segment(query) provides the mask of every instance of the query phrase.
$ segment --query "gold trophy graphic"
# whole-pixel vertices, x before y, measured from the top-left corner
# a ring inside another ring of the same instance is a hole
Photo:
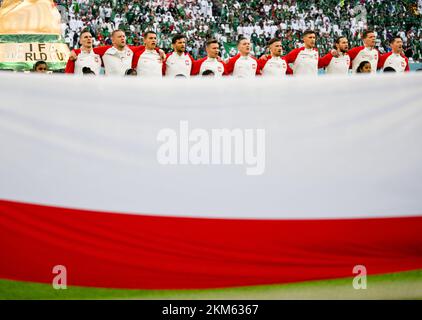
[[[0,9],[0,69],[17,70],[30,70],[35,62],[42,60],[47,62],[50,70],[60,70],[64,69],[69,55],[69,48],[64,42],[61,33],[61,16],[53,0],[4,0]]]

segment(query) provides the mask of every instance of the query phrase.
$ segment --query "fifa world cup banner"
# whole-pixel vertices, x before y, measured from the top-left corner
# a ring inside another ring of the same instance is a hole
[[[0,70],[29,70],[33,68],[34,63],[40,60],[46,61],[50,70],[59,70],[64,69],[69,56],[69,49],[62,39],[60,26],[61,16],[53,1],[49,0],[22,1],[10,0],[5,0],[0,8]]]
[[[0,69],[5,70],[30,70],[37,61],[42,60],[47,62],[50,70],[61,70],[65,68],[69,55],[69,47],[61,40],[60,36],[48,35],[0,35]]]
[[[191,289],[273,284],[355,276],[355,270],[371,275],[422,269],[422,74],[325,77],[277,79],[186,79],[98,78],[6,73],[0,77],[1,98],[0,109],[0,279],[52,283],[56,270],[66,271],[69,286],[151,289]]]

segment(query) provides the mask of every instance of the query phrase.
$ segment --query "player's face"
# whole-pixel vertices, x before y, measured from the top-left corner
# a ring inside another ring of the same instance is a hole
[[[348,51],[349,47],[348,40],[345,38],[341,38],[338,44],[336,44],[337,49],[341,51],[342,53],[346,53]]]
[[[117,32],[113,35],[112,40],[113,45],[119,48],[124,48],[126,45],[126,37],[124,32],[120,31],[118,32]]]
[[[176,42],[173,46],[175,51],[179,53],[184,53],[186,49],[186,39],[183,38],[176,41]]]
[[[144,43],[146,48],[150,50],[156,48],[157,40],[157,38],[155,34],[150,33],[145,37],[144,38]]]
[[[314,48],[316,43],[316,38],[315,34],[308,34],[303,38],[304,40],[305,47],[310,48]]]
[[[87,32],[86,32],[81,35],[80,43],[82,47],[92,47],[93,40],[92,37],[91,33]]]
[[[207,55],[211,58],[217,58],[219,53],[219,45],[215,43],[211,43],[207,48]]]
[[[393,43],[392,42],[391,47],[393,51],[393,52],[397,53],[401,53],[403,50],[403,41],[400,39],[395,39]]]
[[[245,39],[241,41],[238,46],[238,49],[241,54],[246,55],[250,53],[251,47],[250,41],[246,39]]]
[[[375,33],[369,33],[365,39],[364,40],[365,45],[371,47],[375,47],[376,38]]]
[[[278,41],[272,44],[271,43],[270,49],[271,55],[275,57],[279,57],[283,54],[283,50],[281,41]]]

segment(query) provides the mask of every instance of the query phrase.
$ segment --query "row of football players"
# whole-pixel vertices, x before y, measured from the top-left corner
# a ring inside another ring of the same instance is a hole
[[[239,39],[237,46],[239,53],[225,62],[219,57],[219,43],[215,40],[209,40],[206,45],[207,56],[199,60],[194,60],[186,51],[186,38],[180,34],[175,35],[172,40],[172,44],[174,51],[166,55],[162,50],[157,47],[157,37],[155,32],[147,31],[144,35],[144,45],[135,47],[126,44],[126,37],[124,31],[116,30],[111,35],[112,45],[93,48],[92,34],[88,31],[81,32],[80,40],[81,48],[72,51],[66,67],[66,73],[99,75],[102,65],[106,75],[112,76],[135,75],[147,77],[171,77],[182,76],[186,77],[198,75],[231,76],[242,78],[248,78],[258,75],[274,77],[280,77],[291,74],[296,75],[318,75],[318,69],[324,68],[327,74],[348,74],[351,68],[352,73],[367,72],[375,72],[379,69],[401,72],[409,71],[408,60],[403,53],[403,40],[399,37],[394,37],[391,41],[391,52],[381,55],[375,47],[376,35],[372,30],[365,31],[362,36],[363,45],[349,50],[349,45],[346,37],[340,37],[335,40],[334,48],[326,56],[320,57],[316,45],[316,33],[310,30],[303,32],[303,46],[283,56],[282,44],[280,39],[272,39],[268,44],[268,53],[259,59],[251,55],[251,43],[249,39],[243,38]]]

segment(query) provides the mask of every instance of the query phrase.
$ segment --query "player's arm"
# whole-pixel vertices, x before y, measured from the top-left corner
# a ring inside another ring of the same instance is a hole
[[[287,67],[286,74],[289,75],[293,75],[293,70],[287,62],[286,60]]]
[[[81,53],[81,50],[79,49],[75,49],[71,51],[67,64],[66,63],[65,73],[70,74],[74,74],[75,66],[75,61],[77,60],[77,56]]]
[[[132,60],[132,69],[137,69],[138,64],[139,60],[140,57],[142,52],[140,51],[136,51],[138,52],[134,53]]]
[[[67,74],[74,74],[75,66],[75,60],[73,60],[69,59],[66,65],[65,72]]]
[[[218,60],[222,63],[224,69],[223,76],[227,76],[229,75],[227,69],[227,65],[222,59]]]
[[[353,65],[353,61],[362,49],[362,47],[356,47],[351,49],[346,53],[349,55],[350,59],[350,64],[349,69],[352,69]]]
[[[195,67],[196,62],[194,58],[188,53],[188,57],[189,57],[192,63],[190,74],[190,75],[194,75]]]
[[[388,53],[386,54],[380,55],[378,60],[377,69],[382,69],[384,66],[385,62],[388,57]]]
[[[229,59],[226,65],[227,69],[226,70],[227,75],[231,75],[233,73],[236,61],[239,59],[240,55],[240,54],[237,55]]]
[[[265,66],[268,61],[268,57],[267,56],[264,60],[263,57],[266,55],[264,55],[258,60],[258,64],[262,72],[262,70],[263,70]]]
[[[168,59],[171,54],[172,53],[168,53],[166,56],[166,59],[163,61],[162,66],[162,75],[165,76],[166,72],[166,63]]]
[[[405,57],[406,64],[405,71],[406,72],[410,72],[409,61],[407,57]]]
[[[256,72],[255,74],[258,76],[262,75],[261,74],[261,69],[258,59],[254,58],[254,59],[257,63]]]
[[[201,66],[202,66],[202,63],[206,60],[206,56],[205,58],[198,60],[192,63],[192,70],[191,74],[194,75],[199,75]]]
[[[136,46],[128,45],[128,48],[135,54],[139,51],[143,51],[145,50],[145,46],[143,45]]]
[[[318,68],[326,68],[330,63],[333,58],[333,56],[330,51],[329,53],[324,56],[318,60]]]
[[[289,64],[290,63],[294,63],[296,60],[298,55],[301,50],[300,48],[293,50],[286,55],[284,57],[285,61]]]
[[[111,48],[113,46],[107,45],[109,46],[103,46],[97,47],[93,49],[94,53],[100,55],[98,56],[103,57],[107,50]]]
[[[353,61],[362,49],[362,47],[356,47],[351,49],[346,53],[349,55],[351,62]]]

